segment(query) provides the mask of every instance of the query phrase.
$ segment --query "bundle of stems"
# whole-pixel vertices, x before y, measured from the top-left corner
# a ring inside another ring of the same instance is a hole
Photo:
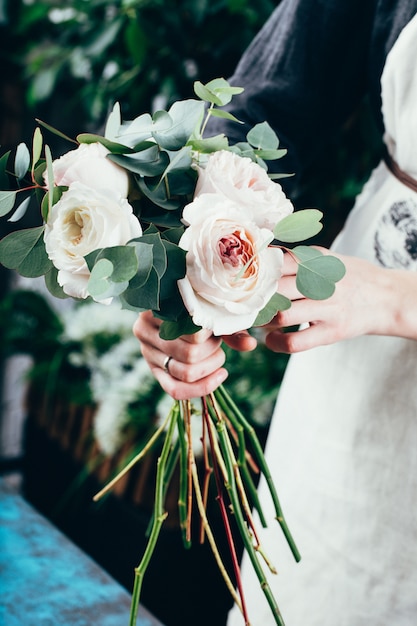
[[[300,561],[300,555],[284,517],[275,486],[254,428],[243,415],[222,385],[214,393],[201,398],[202,426],[201,438],[203,449],[203,476],[199,477],[192,442],[191,401],[176,401],[165,421],[143,448],[93,499],[98,500],[149,451],[160,437],[164,437],[161,453],[157,461],[154,506],[146,548],[139,564],[135,569],[135,575],[129,626],[136,626],[141,590],[145,573],[151,559],[163,524],[168,514],[164,505],[167,492],[177,464],[180,469],[178,510],[184,545],[187,549],[191,544],[191,522],[194,502],[196,503],[200,520],[200,541],[208,540],[218,567],[231,594],[242,614],[245,626],[250,625],[236,548],[232,532],[232,516],[277,625],[284,626],[284,621],[265,574],[264,567],[276,573],[261,544],[252,514],[252,507],[257,511],[261,524],[266,527],[266,522],[253,478],[254,471],[264,476],[273,502],[276,517],[296,561]],[[210,482],[214,478],[217,499],[230,553],[233,570],[234,583],[223,562],[206,513]]]

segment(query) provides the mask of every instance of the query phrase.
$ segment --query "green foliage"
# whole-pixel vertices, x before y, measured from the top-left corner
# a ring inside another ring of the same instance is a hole
[[[276,292],[267,305],[259,313],[254,323],[254,326],[262,326],[268,324],[273,318],[276,315],[277,311],[281,311],[289,309],[291,306],[291,301],[287,298],[281,294],[277,293]]]
[[[315,209],[305,209],[293,213],[278,222],[274,230],[274,235],[279,241],[287,243],[294,243],[299,241],[303,241],[316,235],[322,228],[321,220],[323,216],[322,212]]]
[[[46,254],[43,239],[44,226],[12,232],[0,241],[0,263],[10,269],[15,269],[23,276],[32,278],[41,276],[47,273],[50,269],[52,264]]]
[[[314,248],[305,246],[298,246],[292,250],[299,261],[297,273],[296,284],[299,291],[305,296],[314,300],[320,300],[329,298],[334,292],[336,282],[342,279],[345,274],[345,265],[337,258],[329,255],[324,255],[318,250]]]
[[[206,150],[218,150],[218,138],[206,145],[203,135],[208,118],[243,90],[233,86],[221,77],[205,84],[195,82],[195,93],[210,104],[206,114],[203,100],[188,99],[176,102],[166,111],[160,110],[153,114],[146,113],[123,123],[118,105],[114,106],[105,129],[110,138],[88,133],[78,135],[87,144],[97,141],[104,143],[110,152],[106,157],[131,174],[130,197],[142,224],[149,221],[151,227],[141,236],[133,239],[125,245],[109,247],[93,251],[85,257],[90,273],[86,291],[94,300],[118,299],[123,307],[137,311],[151,310],[164,321],[161,332],[165,339],[172,339],[183,334],[195,332],[198,328],[191,321],[179,292],[177,283],[186,273],[186,252],[177,245],[183,229],[182,210],[193,198],[197,176],[196,165],[206,158]],[[15,184],[24,186],[26,174],[30,172],[31,180],[21,191],[45,194],[40,202],[41,216],[46,223],[55,203],[64,202],[65,187],[55,186],[52,155],[39,130],[34,133],[32,163],[28,147],[22,143],[16,149],[14,159]],[[46,275],[46,286],[61,298],[62,293],[55,283],[57,276],[46,253],[43,236],[45,226],[13,232],[0,241],[0,263],[28,277]],[[341,277],[343,265],[337,260],[300,246],[298,287],[303,294],[314,299],[322,299],[330,296]],[[267,122],[253,126],[247,135],[247,143],[230,146],[226,137],[222,138],[222,148],[246,155],[267,170],[263,157],[277,159],[283,155],[276,134]],[[292,213],[280,221],[274,229],[274,236],[281,244],[303,241],[316,235],[322,228],[320,210],[310,209]],[[257,316],[256,325],[263,325],[269,322],[278,310],[288,309],[291,301],[277,293]],[[1,191],[0,206],[5,214],[13,208],[17,193],[13,191]],[[26,208],[23,203],[12,216],[16,222]],[[174,243],[169,236],[171,227],[177,232]],[[195,147],[202,144],[205,152],[201,153]],[[42,176],[37,176],[38,168],[42,166]],[[43,144],[46,158],[41,160]],[[62,134],[51,127],[47,127],[54,133]],[[168,226],[168,236],[163,235]]]

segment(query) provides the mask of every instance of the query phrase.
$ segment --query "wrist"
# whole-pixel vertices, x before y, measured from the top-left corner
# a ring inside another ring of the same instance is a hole
[[[386,315],[382,316],[382,327],[377,329],[375,334],[379,334],[402,337],[417,340],[417,273],[405,270],[385,270],[381,269],[381,279],[383,298],[382,306]]]

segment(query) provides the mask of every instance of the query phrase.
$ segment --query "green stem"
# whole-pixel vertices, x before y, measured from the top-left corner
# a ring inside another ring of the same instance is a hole
[[[221,385],[215,392],[216,399],[219,393],[227,404],[244,428],[252,445],[256,459],[262,473],[265,478],[274,505],[277,522],[278,521],[296,562],[301,561],[301,556],[296,545],[283,514],[278,496],[268,465],[264,456],[263,451],[253,426],[247,421],[225,389]]]
[[[225,566],[222,560],[209,524],[206,513],[200,487],[197,470],[194,458],[193,459],[191,469],[197,505],[205,530],[207,537],[219,570],[234,601],[242,613],[242,605],[228,574]]]
[[[225,424],[224,420],[218,420],[216,425],[223,457],[227,468],[228,480],[226,485],[232,505],[234,516],[247,552],[264,594],[272,611],[275,621],[278,626],[285,626],[281,613],[259,562],[241,509],[240,502],[235,479],[235,469],[237,466],[232,447]]]
[[[146,444],[141,450],[110,482],[106,484],[104,488],[99,491],[93,498],[94,501],[98,501],[103,495],[113,488],[113,487],[125,474],[129,472],[132,467],[142,459],[151,448],[165,429],[167,424],[171,416],[171,412],[165,421],[153,435]]]
[[[228,405],[222,395],[215,392],[214,395],[220,407],[232,424],[238,436],[238,464],[245,484],[253,505],[258,513],[260,519],[261,525],[265,528],[267,524],[262,508],[257,491],[248,467],[246,455],[247,452],[245,436],[245,430],[242,424],[238,421]]]
[[[178,436],[180,448],[180,474],[178,508],[181,529],[184,547],[188,549],[191,547],[191,542],[187,536],[187,522],[188,518],[187,507],[187,498],[188,480],[187,476],[188,456],[187,442],[183,418],[182,417],[181,412],[178,412],[177,419]]]
[[[149,539],[140,563],[135,569],[135,576],[131,607],[129,626],[135,626],[137,622],[137,617],[143,578],[150,561],[156,545],[162,525],[168,514],[164,509],[164,476],[166,472],[166,466],[169,455],[172,448],[172,441],[174,429],[177,422],[177,413],[179,409],[177,402],[173,407],[168,417],[169,424],[161,454],[157,462],[156,484],[155,489],[154,512],[154,519]]]
[[[207,111],[206,117],[203,123],[201,130],[201,136],[203,136],[206,127],[209,119],[211,115],[211,112],[214,108],[214,103],[211,103],[210,106]]]
[[[179,439],[173,444],[173,447],[168,459],[165,472],[163,484],[163,497],[165,502],[167,493],[171,480],[179,459]],[[145,536],[149,537],[153,523],[154,517],[154,512],[152,512],[147,528],[145,532]]]

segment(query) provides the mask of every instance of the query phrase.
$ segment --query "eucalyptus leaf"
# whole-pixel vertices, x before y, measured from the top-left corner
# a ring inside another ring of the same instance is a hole
[[[197,151],[201,153],[211,153],[220,150],[227,150],[229,147],[229,143],[227,137],[224,135],[216,135],[218,136],[202,139],[191,138],[188,144],[192,149]]]
[[[14,269],[23,276],[28,277],[37,277],[42,275],[49,271],[52,264],[47,256],[43,239],[44,226],[34,228],[21,230],[10,233],[0,241],[0,263],[9,269]]]
[[[129,155],[113,154],[108,155],[108,158],[115,163],[128,170],[141,176],[150,177],[160,176],[165,170],[169,163],[169,155],[165,152],[160,151],[156,145],[143,151]]]
[[[28,148],[26,144],[22,142],[17,147],[15,156],[14,169],[15,176],[19,180],[23,179],[30,167],[30,153]]]
[[[77,136],[77,140],[81,145],[82,143],[87,144],[100,143],[112,153],[117,154],[121,154],[132,153],[132,149],[129,147],[120,143],[115,142],[102,136],[90,133],[82,133]]]
[[[26,213],[28,207],[30,203],[31,197],[30,195],[29,197],[25,198],[17,208],[14,212],[12,216],[8,219],[8,222],[10,222],[14,223],[18,221],[22,218],[23,218]]]
[[[269,178],[272,180],[282,180],[280,179],[291,177],[295,175],[294,173],[269,173]]]
[[[118,134],[120,130],[121,124],[121,110],[120,103],[116,101],[111,112],[107,119],[105,129],[104,138],[110,141],[117,143]]]
[[[134,249],[138,262],[138,269],[131,281],[132,286],[136,291],[143,287],[149,279],[153,266],[154,259],[153,250],[153,245],[142,241],[132,240],[129,244]]]
[[[261,158],[265,160],[277,160],[283,157],[287,154],[287,150],[285,149],[273,150],[268,150],[262,149],[260,150],[255,150],[255,154],[260,158]]]
[[[147,180],[142,178],[137,178],[136,180],[140,190],[153,203],[167,211],[176,211],[183,207],[180,198],[172,198],[168,197],[166,185],[162,184],[159,184],[159,179],[155,185],[149,186],[151,184],[151,180]],[[156,223],[162,223],[157,221],[157,217],[155,214],[155,208],[153,207],[151,212],[149,221]]]
[[[270,322],[278,311],[288,310],[291,306],[291,300],[281,294],[275,293],[265,307],[259,312],[257,316],[253,325],[256,326],[262,326]]]
[[[42,150],[43,144],[43,139],[41,131],[39,127],[36,127],[33,137],[32,148],[32,177],[34,177],[35,168],[41,157]]]
[[[342,279],[345,274],[345,266],[339,259],[331,255],[323,255],[319,250],[305,246],[300,246],[293,249],[293,251],[299,261],[296,280],[296,284],[298,289],[304,296],[314,300],[321,300],[329,298],[335,292],[335,283]]]
[[[113,282],[120,283],[129,281],[136,273],[138,269],[138,259],[134,247],[128,245],[126,246],[115,246],[101,249],[97,254],[90,253],[86,259],[88,265],[92,274],[94,272],[94,268],[100,261],[105,260],[111,263],[111,272],[107,277]],[[109,265],[101,264],[102,270],[106,267],[110,267]],[[101,276],[98,272],[97,276]]]
[[[17,194],[16,191],[0,191],[0,218],[8,214],[13,208],[15,203]]]
[[[194,81],[194,91],[199,98],[204,101],[218,106],[222,106],[222,100],[218,96],[199,81]]]
[[[150,310],[159,309],[160,280],[154,268],[152,268],[145,283],[135,277],[131,280],[127,289],[123,294],[123,298],[127,304],[138,310]]]
[[[169,127],[160,130],[158,129],[152,131],[152,135],[159,145],[166,150],[179,150],[184,146],[193,134],[196,128],[201,124],[204,114],[204,104],[199,100],[187,99],[189,100],[177,101],[171,107],[168,113],[172,123]]]
[[[243,124],[244,122],[240,120],[232,114],[227,111],[220,109],[214,109],[214,108],[210,110],[210,115],[214,117],[225,119],[239,123],[239,124]]]
[[[218,106],[223,106],[227,104],[231,101],[233,96],[241,93],[245,90],[240,87],[233,87],[223,78],[216,78],[206,83],[204,87],[211,93],[215,95],[220,102],[221,103],[215,102]]]
[[[229,82],[222,77],[221,77],[210,80],[206,85],[207,88],[216,92],[222,92],[227,93],[231,95],[237,95],[243,92],[245,88],[239,87],[231,86]]]
[[[96,261],[90,273],[90,277],[88,281],[87,288],[88,292],[93,296],[98,296],[108,290],[109,284],[109,279],[113,272],[113,265],[110,260],[103,258]]]
[[[279,145],[279,140],[275,132],[266,121],[255,125],[248,133],[246,137],[249,144],[258,149],[267,150],[277,150]]]
[[[161,180],[167,176],[170,173],[176,170],[182,170],[188,173],[191,168],[192,162],[191,146],[185,146],[176,152],[172,153],[173,158],[171,158],[169,164],[163,173]],[[171,157],[171,153],[168,155]]]
[[[115,268],[112,262],[107,258],[102,258],[97,261],[92,270],[88,281],[87,288],[89,294],[96,300],[103,300],[118,296],[125,291],[128,285],[128,281],[114,281]]]
[[[46,161],[42,158],[35,167],[33,174],[34,178],[34,180],[38,185],[43,186],[45,185],[44,174],[46,170]]]
[[[190,169],[178,170],[174,169],[174,171],[167,176],[167,185],[170,197],[183,196],[185,204],[191,201],[195,191],[197,174],[193,169],[189,168]],[[160,182],[165,182],[165,178],[164,180]]]
[[[119,132],[119,138],[129,146],[133,146],[139,143],[150,139],[153,123],[152,118],[149,113],[145,113],[132,120],[133,121],[123,123]]]
[[[177,285],[177,281],[185,276],[186,272],[186,251],[167,240],[162,239],[162,243],[164,247],[167,260],[167,266],[170,270],[162,275],[161,276],[161,300],[168,300],[170,309],[172,309],[173,303],[173,299],[176,298],[179,293]]]
[[[183,224],[182,226],[174,228],[169,228],[162,232],[161,235],[163,239],[175,244],[178,245],[179,241],[183,234],[185,230]]]
[[[143,236],[132,241],[136,247],[138,243],[143,244],[147,244],[151,247],[152,253],[152,264],[159,278],[166,272],[167,266],[167,255],[159,232],[153,233],[147,232]],[[140,250],[138,247],[136,249],[140,256]],[[139,266],[141,265],[139,255]]]
[[[168,112],[163,110],[158,110],[153,114],[152,119],[152,135],[155,131],[156,134],[158,131],[163,132],[169,130],[173,124],[173,120]]]
[[[251,159],[252,161],[256,162],[256,156],[254,148],[249,144],[245,142],[239,142],[229,147],[230,151],[242,157],[246,157]]]
[[[145,140],[141,141],[133,146],[133,148],[131,149],[133,153],[141,152],[149,148],[151,148],[155,146],[155,142],[152,138],[149,140]]]
[[[72,143],[77,144],[77,142],[76,141],[60,131],[48,124],[37,118],[36,119],[37,123],[51,132],[57,136],[58,136],[63,139]]]
[[[52,157],[50,149],[48,145],[45,145],[46,168],[48,184],[49,193],[48,194],[48,216],[52,210],[53,202],[54,177],[52,162]]]
[[[55,205],[60,199],[62,195],[67,188],[68,187],[58,187],[54,186],[52,194],[48,190],[45,194],[41,202],[41,214],[45,222],[49,221],[48,220],[49,212],[49,207]],[[50,200],[50,195],[53,197]]]
[[[304,209],[292,213],[281,220],[277,223],[274,229],[274,235],[276,239],[282,242],[291,243],[299,242],[314,236],[321,231],[323,226],[320,221],[323,216],[322,212],[316,209]]]

